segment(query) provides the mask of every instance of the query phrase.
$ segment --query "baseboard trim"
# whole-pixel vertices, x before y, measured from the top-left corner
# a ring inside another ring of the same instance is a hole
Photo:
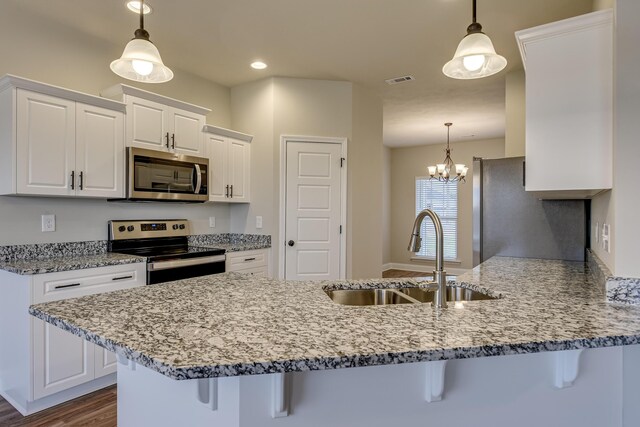
[[[434,269],[434,267],[429,265],[421,265],[398,263],[387,263],[383,265],[383,271],[391,270],[391,269],[408,271],[419,272],[431,273]],[[445,267],[447,274],[452,275],[460,275],[470,271],[469,269],[453,268],[449,268]]]

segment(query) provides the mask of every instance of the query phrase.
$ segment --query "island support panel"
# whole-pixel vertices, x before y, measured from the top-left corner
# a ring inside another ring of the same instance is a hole
[[[441,401],[425,399],[425,391],[434,377],[426,374],[430,362],[305,372],[220,378],[213,380],[173,380],[147,368],[132,363],[118,364],[118,425],[122,427],[149,425],[158,427],[178,425],[236,427],[285,427],[348,426],[387,427],[394,424],[409,427],[446,425],[452,427],[475,425],[535,427],[542,425],[561,425],[567,427],[623,427],[623,366],[622,347],[586,349],[578,358],[562,357],[564,366],[577,374],[572,383],[558,390],[557,383],[559,352],[453,360],[446,362]],[[570,366],[573,358],[580,366]]]

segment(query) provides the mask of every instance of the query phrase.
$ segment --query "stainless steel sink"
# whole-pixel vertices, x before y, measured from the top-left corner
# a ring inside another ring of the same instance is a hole
[[[344,305],[364,306],[371,305],[405,304],[415,302],[393,289],[359,289],[357,290],[331,290],[325,291],[330,298],[336,303]]]
[[[387,289],[328,290],[324,292],[336,303],[345,305],[360,306],[418,303],[432,303],[435,299],[437,290],[428,288],[408,287],[409,288]],[[479,292],[457,286],[447,286],[446,291],[446,302],[457,302],[481,300],[492,300],[497,298]]]
[[[446,286],[446,302],[453,302],[470,301],[481,300],[492,300],[496,298],[480,292],[457,286]],[[398,289],[399,292],[423,303],[432,302],[434,301],[437,290],[418,288],[412,287],[414,288],[404,288]]]

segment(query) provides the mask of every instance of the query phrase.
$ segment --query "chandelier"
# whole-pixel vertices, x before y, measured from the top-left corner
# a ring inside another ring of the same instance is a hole
[[[465,179],[468,169],[464,164],[455,164],[451,158],[450,151],[450,128],[453,124],[449,122],[444,124],[447,128],[447,138],[446,155],[443,163],[437,164],[434,166],[428,166],[428,172],[431,180],[436,180],[444,182],[465,182]]]

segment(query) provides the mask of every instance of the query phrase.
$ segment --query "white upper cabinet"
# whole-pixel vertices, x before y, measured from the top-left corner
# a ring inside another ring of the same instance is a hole
[[[118,84],[102,92],[103,96],[124,102],[127,106],[126,135],[126,145],[130,146],[195,156],[204,156],[203,144],[204,138],[202,131],[206,116],[211,110],[191,104],[122,84]]]
[[[85,197],[96,197],[113,198],[122,197],[125,177],[124,162],[124,118],[122,113],[85,104],[76,103],[76,151],[77,191],[75,195]]]
[[[207,125],[205,129],[205,141],[206,155],[209,160],[210,169],[209,174],[209,187],[210,201],[232,203],[250,203],[251,144],[252,136],[223,128]]]
[[[67,196],[75,194],[75,190],[71,184],[75,168],[76,137],[75,132],[75,102],[25,90],[17,89],[17,109],[16,113],[17,139],[16,143],[17,153],[16,165],[17,173],[17,194],[41,194]]]
[[[108,198],[124,197],[124,104],[93,96],[12,76],[5,76],[0,81],[0,178],[0,194],[11,194]]]
[[[611,10],[604,10],[517,32],[516,35],[526,72],[526,190],[539,193],[539,198],[589,198],[601,191],[612,188],[613,58],[613,18]]]

